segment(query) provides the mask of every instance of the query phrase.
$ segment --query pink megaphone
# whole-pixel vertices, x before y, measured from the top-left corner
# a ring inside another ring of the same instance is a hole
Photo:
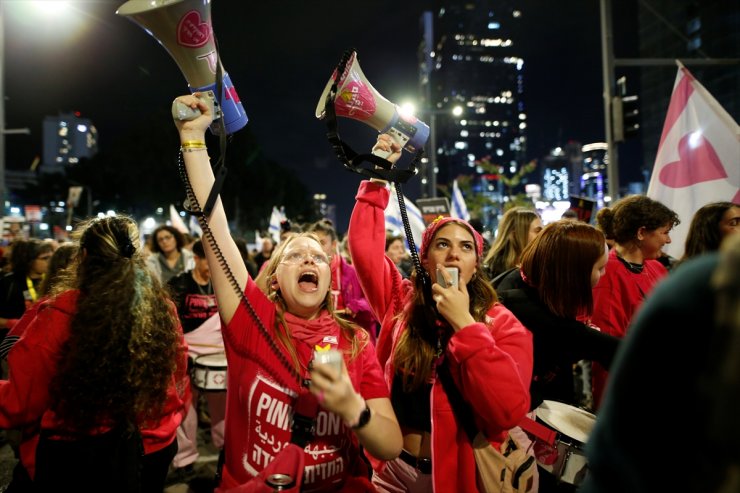
[[[324,90],[317,105],[315,114],[318,119],[324,119],[327,100],[336,79],[337,87],[337,93],[333,102],[335,109],[336,115],[360,121],[370,126],[381,133],[388,133],[405,149],[412,153],[422,148],[428,139],[430,131],[428,125],[415,117],[403,115],[398,106],[392,103],[382,96],[368,81],[361,69],[355,52],[352,52],[343,72],[337,81],[337,69],[333,73]]]

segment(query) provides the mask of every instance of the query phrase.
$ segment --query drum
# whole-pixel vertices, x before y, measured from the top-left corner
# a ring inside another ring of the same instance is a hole
[[[216,353],[214,354],[201,355],[195,358],[193,365],[192,382],[195,387],[203,391],[225,391],[227,384],[227,362],[225,353]]]
[[[537,420],[542,422],[547,426],[557,432],[554,448],[548,454],[536,454],[539,466],[554,475],[558,481],[578,486],[583,480],[588,470],[587,460],[584,449],[596,419],[595,415],[579,408],[558,402],[545,400],[535,411]]]

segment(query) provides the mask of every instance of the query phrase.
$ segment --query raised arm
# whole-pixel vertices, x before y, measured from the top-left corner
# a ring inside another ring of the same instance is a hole
[[[212,121],[212,115],[209,107],[194,95],[185,95],[175,99],[192,108],[200,110],[201,115],[192,120],[180,121],[176,119],[175,124],[179,132],[181,144],[184,148],[183,157],[189,180],[201,209],[205,204],[215,180],[207,150],[200,150],[192,148],[193,143],[204,143],[206,130]],[[248,272],[238,249],[230,234],[227,219],[219,196],[210,215],[207,219],[209,227],[225,261],[238,282],[239,287],[243,292],[248,279]],[[213,249],[209,238],[204,237],[203,244],[211,273],[211,277],[217,299],[219,311],[223,322],[228,325],[236,310],[240,301],[240,296],[233,287]]]
[[[400,288],[402,278],[398,270],[391,260],[385,256],[385,209],[389,200],[389,193],[387,181],[373,180],[362,182],[356,196],[356,203],[351,216],[348,235],[348,245],[358,277],[364,293],[377,318],[383,321],[387,311],[392,308],[393,298],[401,296]],[[394,150],[389,159],[396,161],[400,156],[400,147],[392,142],[390,136],[380,135],[374,148],[386,151]]]

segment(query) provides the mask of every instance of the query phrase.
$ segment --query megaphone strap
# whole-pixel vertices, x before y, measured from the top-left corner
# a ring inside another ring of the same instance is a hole
[[[337,90],[335,81],[327,98],[325,105],[325,119],[328,130],[327,137],[338,158],[346,169],[372,178],[377,178],[396,183],[405,183],[418,173],[418,165],[423,155],[423,149],[418,150],[408,169],[397,169],[387,160],[371,153],[359,154],[340,138],[334,102]],[[372,164],[372,167],[364,167],[360,165],[366,162]]]

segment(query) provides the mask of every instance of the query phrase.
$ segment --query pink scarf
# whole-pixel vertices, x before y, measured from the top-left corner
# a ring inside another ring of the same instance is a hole
[[[323,310],[318,318],[307,320],[288,313],[284,313],[284,317],[288,325],[291,332],[291,336],[297,341],[303,342],[312,350],[317,346],[325,347],[328,343],[335,350],[338,346],[340,335],[340,327],[328,311]]]

